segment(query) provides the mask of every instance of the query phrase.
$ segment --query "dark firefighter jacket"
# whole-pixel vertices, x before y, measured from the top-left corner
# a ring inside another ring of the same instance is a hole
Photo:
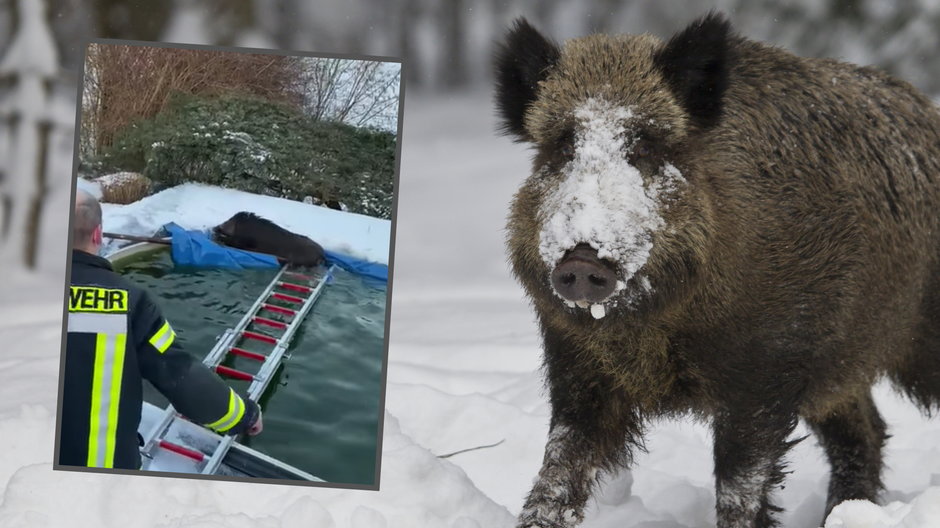
[[[254,423],[258,414],[257,404],[237,394],[203,364],[195,360],[175,342],[175,333],[146,292],[112,271],[108,260],[77,250],[72,255],[71,285],[68,300],[68,330],[60,422],[59,465],[136,469],[141,466],[137,433],[141,416],[142,394],[142,379],[147,379],[168,399],[181,414],[220,433],[233,434],[244,432]]]

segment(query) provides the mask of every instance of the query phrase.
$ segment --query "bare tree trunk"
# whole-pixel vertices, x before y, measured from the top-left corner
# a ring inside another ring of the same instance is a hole
[[[26,242],[24,260],[27,268],[35,269],[37,265],[37,253],[40,234],[40,225],[44,200],[48,193],[47,184],[47,170],[49,151],[49,140],[52,127],[51,122],[42,122],[38,127],[39,144],[38,157],[36,161],[35,184],[31,198],[28,203],[26,226]]]
[[[498,46],[509,27],[510,20],[508,19],[508,15],[510,4],[509,0],[492,0],[491,5],[491,19],[490,23],[491,29],[491,37],[489,40],[487,65],[492,64],[492,59]],[[484,71],[487,80],[492,79],[492,68],[487,67]]]
[[[300,17],[300,3],[296,0],[278,0],[276,4],[277,8],[277,29],[272,36],[279,46],[286,49],[293,49],[302,46],[297,37],[302,24]]]
[[[0,75],[10,78],[13,82],[4,104],[10,114],[0,117],[9,124],[9,160],[4,160],[7,176],[3,182],[2,192],[5,218],[10,220],[3,225],[6,236],[0,252],[3,261],[22,265],[30,269],[36,266],[36,251],[39,235],[39,215],[41,211],[41,202],[45,197],[45,172],[51,126],[49,116],[51,82],[58,71],[57,52],[45,12],[45,3],[41,0],[20,0],[16,28],[13,39],[0,60]]]
[[[57,40],[60,61],[62,68],[74,72],[80,71],[82,58],[85,51],[84,46],[78,45],[91,37],[99,36],[94,29],[97,19],[97,13],[89,6],[92,2],[88,0],[48,0],[49,7],[47,19]]]
[[[13,202],[11,195],[4,193],[0,193],[0,202],[2,202],[3,213],[2,218],[3,225],[2,228],[2,236],[3,240],[6,240],[9,234],[10,225],[12,217]]]
[[[173,3],[168,1],[140,2],[128,0],[99,0],[91,2],[97,29],[96,36],[101,37],[146,40],[150,41],[159,40],[170,18],[170,13],[173,7]]]
[[[441,12],[444,48],[444,52],[441,58],[440,71],[441,84],[446,89],[452,89],[465,86],[468,80],[468,74],[464,48],[465,42],[465,0],[451,0],[443,4]]]
[[[4,246],[7,261],[17,261],[29,268],[35,265],[35,255],[29,255],[30,249],[35,249],[35,239],[38,235],[38,222],[31,222],[31,205],[43,198],[43,191],[39,183],[45,177],[37,171],[44,170],[44,162],[40,163],[48,148],[41,142],[48,139],[48,134],[42,134],[44,126],[40,124],[41,117],[32,113],[38,106],[31,104],[23,104],[26,115],[16,116],[12,134],[15,139],[13,153],[13,163],[11,173],[16,176],[8,180],[4,194],[10,199],[8,236]],[[47,99],[41,83],[34,78],[21,78],[20,82],[25,84],[22,89],[28,91],[27,97],[31,100],[38,98]]]
[[[407,82],[413,86],[420,85],[422,80],[421,58],[417,52],[414,43],[414,33],[415,23],[421,15],[421,10],[417,0],[401,0],[398,12],[399,21],[398,28],[398,41],[399,53],[405,64]]]
[[[16,132],[18,128],[19,116],[15,115],[2,115],[0,121],[0,142],[3,142],[3,148],[0,152],[3,156],[0,160],[1,167],[0,172],[0,207],[2,207],[2,226],[0,226],[0,238],[4,241],[4,248],[9,242],[8,238],[10,234],[14,205],[14,195],[12,189],[16,182],[12,181],[15,168],[12,162],[15,150]]]

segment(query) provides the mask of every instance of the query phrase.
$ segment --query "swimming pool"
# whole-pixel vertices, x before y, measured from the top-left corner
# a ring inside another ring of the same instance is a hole
[[[387,289],[338,268],[291,343],[290,357],[275,376],[261,402],[264,413],[264,431],[260,435],[243,440],[244,444],[333,483],[374,485],[379,427]],[[201,361],[225,329],[234,327],[274,276],[276,270],[248,270],[242,271],[175,268],[167,251],[158,251],[119,266],[122,274],[151,293],[173,326],[183,347]],[[250,372],[257,370],[257,364],[250,359],[230,357],[223,364]],[[145,388],[145,399],[160,406],[167,402],[149,386]],[[263,343],[251,343],[243,348],[260,352],[268,350]],[[226,379],[229,384],[242,391],[248,387],[248,382]]]

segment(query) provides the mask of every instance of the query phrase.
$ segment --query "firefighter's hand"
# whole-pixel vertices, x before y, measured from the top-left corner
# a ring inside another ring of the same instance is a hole
[[[262,432],[263,427],[261,410],[259,409],[257,418],[252,426],[248,429],[247,434],[250,436],[254,436]]]

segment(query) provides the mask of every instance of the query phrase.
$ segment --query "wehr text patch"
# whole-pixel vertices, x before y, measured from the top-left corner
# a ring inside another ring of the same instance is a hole
[[[109,313],[118,312],[127,312],[127,308],[128,292],[125,290],[78,286],[71,286],[69,298],[69,312],[105,312]]]

